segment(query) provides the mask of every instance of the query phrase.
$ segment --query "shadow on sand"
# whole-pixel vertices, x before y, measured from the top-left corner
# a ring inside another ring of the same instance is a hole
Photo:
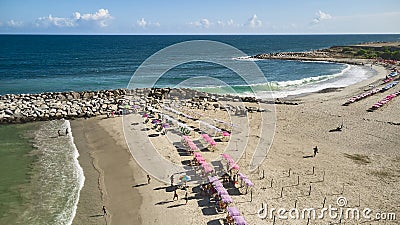
[[[146,183],[140,183],[142,184],[137,184],[131,187],[139,187],[144,186],[149,184]]]

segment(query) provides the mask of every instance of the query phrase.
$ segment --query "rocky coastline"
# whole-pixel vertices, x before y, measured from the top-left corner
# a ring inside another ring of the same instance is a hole
[[[61,119],[88,118],[103,115],[109,116],[113,114],[127,113],[134,110],[135,105],[140,106],[146,106],[159,103],[161,100],[172,101],[186,99],[186,104],[196,108],[213,109],[217,108],[224,109],[224,106],[217,104],[217,101],[231,100],[235,101],[258,102],[254,97],[241,97],[230,95],[222,95],[205,93],[190,89],[148,88],[130,90],[125,89],[93,91],[73,92],[51,92],[36,94],[8,94],[0,96],[0,124],[24,123],[28,122]]]
[[[363,65],[367,62],[370,63],[378,59],[387,60],[400,60],[400,42],[372,42],[370,43],[365,43],[357,45],[339,46],[333,46],[329,48],[315,50],[303,52],[282,52],[264,53],[256,55],[249,57],[255,59],[263,59],[286,60],[318,61],[324,61],[328,62],[352,64],[359,65]]]

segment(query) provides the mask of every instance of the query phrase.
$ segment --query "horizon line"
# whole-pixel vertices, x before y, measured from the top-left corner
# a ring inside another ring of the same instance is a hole
[[[238,35],[244,35],[255,36],[260,35],[266,36],[271,35],[400,35],[400,33],[0,33],[0,35],[56,35],[85,35],[90,36],[88,35],[118,36],[118,35],[123,36],[133,36],[137,35],[146,36],[156,35],[163,36],[174,35],[187,36],[191,35],[206,36],[215,36],[219,35],[224,36],[233,35],[231,36]]]

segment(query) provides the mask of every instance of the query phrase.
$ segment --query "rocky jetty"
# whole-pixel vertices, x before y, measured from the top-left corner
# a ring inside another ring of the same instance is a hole
[[[95,91],[73,92],[52,92],[36,94],[9,94],[0,96],[0,124],[22,123],[58,119],[63,119],[86,118],[103,115],[121,114],[130,113],[141,107],[156,106],[160,104],[169,104],[175,102],[193,108],[205,110],[228,110],[236,114],[242,115],[248,112],[256,112],[261,110],[256,107],[235,107],[229,104],[229,102],[243,102],[256,103],[260,102],[268,104],[288,104],[287,102],[283,102],[272,100],[261,100],[254,97],[242,97],[226,94],[226,95],[201,92],[196,90],[185,88],[179,88],[175,89],[167,88],[144,88],[131,90],[125,89]]]
[[[133,105],[146,106],[160,103],[162,101],[180,101],[184,100],[185,104],[192,105],[193,107],[205,109],[224,108],[218,101],[247,101],[256,102],[256,98],[249,98],[241,99],[240,97],[231,95],[221,95],[205,93],[190,89],[182,88],[178,89],[162,88],[145,88],[130,90],[124,89],[95,91],[73,92],[52,92],[36,94],[9,94],[0,96],[0,124],[21,123],[46,120],[61,119],[87,118],[102,115],[110,115],[114,113],[118,114],[124,112],[134,109]]]
[[[127,91],[121,89],[119,90],[72,92],[67,92],[61,93],[57,92],[53,92],[37,94],[9,94],[0,96],[0,124],[32,122],[33,121],[48,120],[66,118],[66,119],[84,117],[90,117],[107,114],[117,110],[125,104],[124,97]]]

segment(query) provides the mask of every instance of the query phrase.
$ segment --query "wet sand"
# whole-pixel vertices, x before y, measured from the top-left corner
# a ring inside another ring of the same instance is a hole
[[[138,212],[142,199],[137,190],[132,187],[135,183],[134,174],[137,170],[134,165],[135,163],[127,149],[126,145],[117,142],[121,140],[120,131],[113,129],[121,122],[119,118],[104,120],[101,118],[91,118],[93,119],[71,121],[73,135],[75,139],[75,143],[80,153],[79,161],[83,169],[86,178],[85,182],[78,205],[78,209],[73,224],[127,224],[126,221],[130,221],[130,224],[140,224],[141,220]],[[102,205],[106,206],[108,215],[103,218]],[[103,128],[107,125],[107,129]]]
[[[247,166],[258,141],[259,121],[263,112],[251,113],[249,141],[245,153],[239,162],[241,172],[245,174],[255,183],[252,203],[249,195],[244,194],[242,189],[237,189],[241,194],[233,195],[234,204],[240,211],[249,224],[272,224],[272,219],[262,220],[255,215],[262,203],[268,202],[269,206],[290,208],[295,204],[299,207],[321,207],[322,203],[335,205],[339,195],[347,198],[349,207],[369,207],[375,211],[400,213],[398,196],[400,184],[400,142],[398,136],[400,132],[400,97],[395,98],[382,108],[373,112],[366,112],[369,107],[389,94],[400,90],[399,86],[347,106],[341,106],[345,101],[355,95],[362,93],[371,84],[378,85],[388,72],[381,67],[374,67],[379,71],[376,76],[360,83],[331,92],[316,93],[289,99],[300,105],[276,105],[276,129],[274,141],[266,159],[257,171],[250,173]],[[108,224],[224,224],[225,213],[216,213],[213,209],[214,205],[205,198],[195,195],[194,189],[189,189],[189,200],[187,206],[182,198],[184,191],[178,189],[179,201],[172,201],[173,193],[167,184],[152,179],[151,185],[147,185],[146,174],[132,158],[124,138],[121,117],[108,119],[97,118],[86,120],[71,121],[76,144],[81,154],[79,159],[84,171],[86,178],[74,224],[105,224],[104,217],[90,217],[101,213],[101,206],[105,204],[109,208]],[[180,156],[165,136],[150,138],[154,145],[164,157],[180,162],[190,158]],[[397,224],[398,221],[361,220],[367,224]],[[204,152],[205,158],[211,158],[223,152],[222,147],[215,152]],[[314,222],[323,224],[336,223],[340,221],[327,218]],[[345,128],[340,132],[328,132],[343,123]],[[320,150],[316,157],[312,157],[312,152],[316,145]],[[130,142],[139,143],[148,141],[147,137],[143,140],[131,140]],[[304,224],[308,221],[300,220],[289,224]],[[279,220],[275,224],[287,224],[288,221]],[[155,133],[148,124],[149,134]],[[263,170],[266,175],[261,180]],[[272,180],[274,187],[269,187]],[[207,115],[213,115],[211,110]]]

